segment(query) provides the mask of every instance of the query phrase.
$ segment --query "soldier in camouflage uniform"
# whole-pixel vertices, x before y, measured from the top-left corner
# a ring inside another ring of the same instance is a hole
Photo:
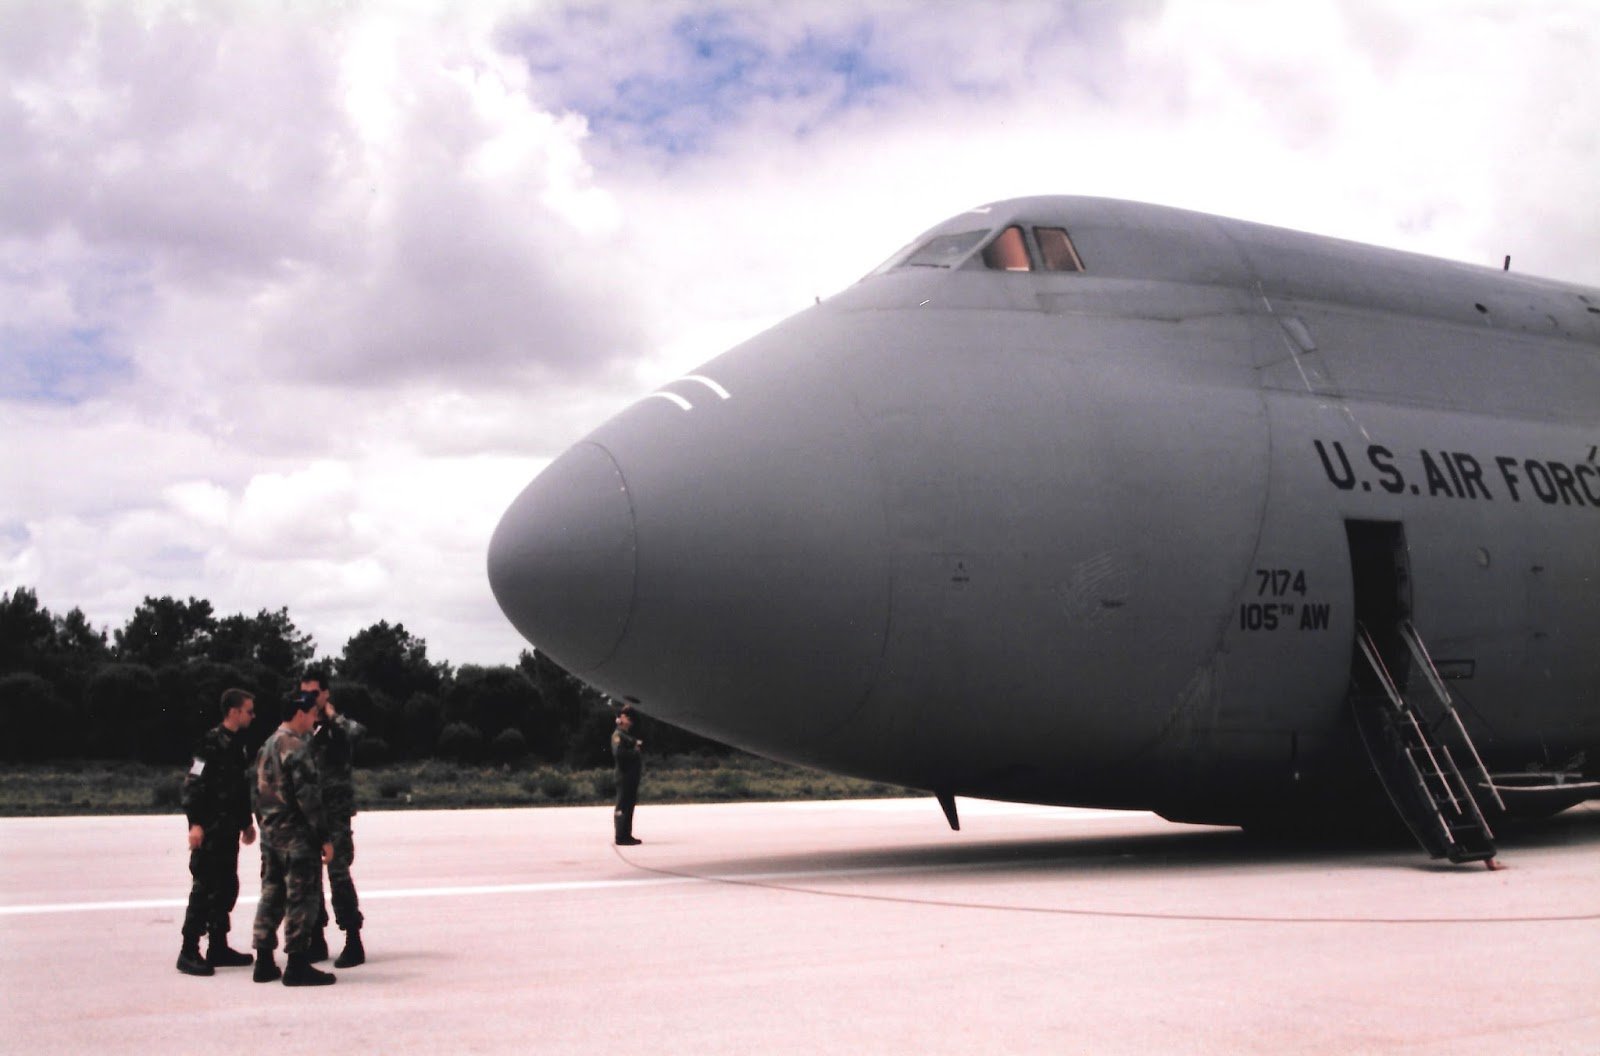
[[[637,800],[642,769],[641,750],[644,743],[631,733],[635,714],[632,706],[624,706],[616,719],[616,727],[610,742],[615,764],[617,798],[614,813],[615,843],[620,846],[634,846],[643,842],[633,836],[631,829],[634,810]]]
[[[262,890],[254,924],[255,982],[270,982],[281,975],[286,986],[321,985],[335,983],[335,977],[312,966],[309,955],[320,895],[321,864],[331,859],[333,852],[322,802],[319,777],[309,743],[318,705],[315,694],[298,693],[289,701],[284,722],[267,740],[257,757],[253,804],[261,828]],[[274,959],[278,928],[287,913],[285,944],[289,964],[281,974]]]
[[[361,724],[337,712],[324,676],[312,673],[300,682],[301,691],[316,694],[319,701],[319,718],[311,742],[321,778],[323,801],[335,854],[327,865],[327,876],[333,907],[333,919],[346,936],[344,949],[334,963],[337,968],[351,968],[365,962],[361,933],[363,918],[351,872],[354,856],[352,821],[356,809],[352,768],[354,742],[365,732]],[[319,915],[313,943],[313,960],[325,959],[329,955],[324,931],[329,921],[327,906],[319,899]]]
[[[213,975],[215,968],[250,965],[251,955],[229,949],[226,939],[239,890],[238,856],[241,837],[247,846],[255,841],[256,831],[252,821],[249,788],[249,757],[242,733],[254,719],[254,698],[242,689],[228,689],[221,697],[222,722],[202,736],[182,788],[182,803],[189,825],[191,890],[182,928],[182,947],[176,966],[181,973],[200,976]],[[208,953],[202,960],[198,947],[200,935],[209,933]]]

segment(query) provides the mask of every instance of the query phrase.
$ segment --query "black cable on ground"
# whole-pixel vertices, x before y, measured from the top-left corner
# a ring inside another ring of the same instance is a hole
[[[661,876],[734,886],[823,897],[931,907],[1082,917],[1183,922],[1268,924],[1385,925],[1435,925],[1569,923],[1600,920],[1600,912],[1571,914],[1479,917],[1354,917],[1320,916],[1314,917],[1172,913],[1063,907],[1033,906],[874,894],[857,891],[840,891],[765,880],[698,874],[645,865],[631,859],[613,845],[614,853],[626,864],[636,870]]]

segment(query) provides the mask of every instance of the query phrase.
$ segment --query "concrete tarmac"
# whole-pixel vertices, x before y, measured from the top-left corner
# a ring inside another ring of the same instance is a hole
[[[368,963],[320,990],[252,984],[248,967],[193,979],[174,971],[188,878],[181,816],[0,820],[0,1051],[8,1053],[754,1053],[1594,1053],[1600,1049],[1600,813],[1589,805],[1501,839],[1504,871],[1434,864],[1409,846],[1306,849],[1260,845],[1237,831],[1172,825],[1146,814],[1054,809],[961,801],[963,832],[950,833],[934,800],[639,807],[640,848],[611,847],[609,808],[367,813],[357,817],[355,874],[367,916]],[[260,857],[246,847],[232,945],[248,947]]]

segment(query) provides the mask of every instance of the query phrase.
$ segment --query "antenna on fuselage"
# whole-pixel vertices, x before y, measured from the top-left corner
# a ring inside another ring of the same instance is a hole
[[[1510,268],[1511,258],[1509,254],[1504,255],[1503,270],[1508,272]]]

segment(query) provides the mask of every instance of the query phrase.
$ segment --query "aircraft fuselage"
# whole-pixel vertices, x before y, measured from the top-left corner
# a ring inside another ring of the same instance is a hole
[[[947,793],[1064,804],[1143,808],[1194,820],[1243,820],[1265,804],[1325,798],[1368,778],[1348,709],[1356,621],[1365,613],[1406,612],[1426,637],[1490,770],[1583,770],[1600,739],[1600,292],[1182,211],[1095,199],[1043,198],[1003,202],[946,222],[880,271],[636,403],[559,458],[508,510],[490,550],[490,578],[501,605],[524,636],[576,675],[654,716],[763,755]],[[1005,258],[996,249],[1013,228],[1025,257]],[[1071,259],[1052,247],[1069,233]]]

